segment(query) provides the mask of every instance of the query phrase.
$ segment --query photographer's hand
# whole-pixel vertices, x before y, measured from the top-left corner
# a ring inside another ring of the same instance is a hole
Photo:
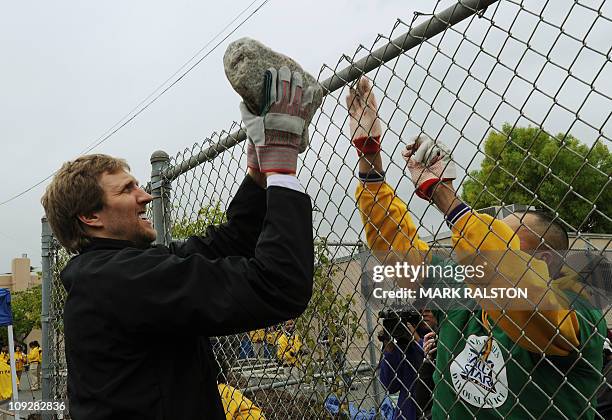
[[[426,357],[430,362],[435,362],[437,346],[437,337],[435,332],[430,332],[424,335],[424,344],[423,349]]]

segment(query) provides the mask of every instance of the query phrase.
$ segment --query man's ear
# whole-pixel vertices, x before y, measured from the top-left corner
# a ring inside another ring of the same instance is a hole
[[[88,215],[79,215],[77,216],[78,218],[85,226],[90,227],[99,227],[97,228],[103,227],[103,223],[99,216],[97,212],[94,212]]]
[[[554,254],[552,251],[539,251],[537,257],[539,259],[545,261],[547,265],[551,268],[551,266],[554,262],[555,261]]]

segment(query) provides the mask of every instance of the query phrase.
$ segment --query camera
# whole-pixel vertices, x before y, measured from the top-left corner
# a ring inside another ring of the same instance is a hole
[[[380,311],[378,315],[380,321],[382,321],[383,331],[379,334],[378,339],[382,342],[389,341],[393,338],[399,342],[403,342],[412,340],[412,334],[406,325],[409,324],[416,328],[421,321],[422,317],[419,311],[411,308],[409,309],[404,308],[398,309],[389,308]]]

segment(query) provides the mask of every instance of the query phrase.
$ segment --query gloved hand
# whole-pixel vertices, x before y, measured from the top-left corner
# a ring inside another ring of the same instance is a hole
[[[352,143],[357,150],[359,155],[376,153],[380,151],[381,132],[381,125],[378,116],[378,110],[375,96],[372,90],[372,86],[370,82],[366,77],[362,77],[358,82],[356,88],[350,88],[349,93],[346,98],[346,102],[350,118],[349,123]]]
[[[296,71],[292,74],[288,67],[282,66],[278,71],[272,67],[265,72],[263,109],[257,115],[253,114],[242,101],[240,105],[242,119],[246,127],[248,138],[252,141],[259,166],[259,171],[264,172],[295,173],[297,166],[297,157],[298,153],[305,150],[308,145],[302,142],[302,133],[306,130],[304,117],[311,106],[315,87],[311,86],[303,91],[302,73]],[[247,159],[251,165],[255,162],[254,155],[249,160],[249,151],[247,146]]]
[[[440,141],[435,141],[426,135],[422,134],[412,140],[412,142],[406,146],[406,150],[401,153],[407,163],[407,166],[411,174],[412,181],[415,186],[417,195],[423,199],[430,200],[434,185],[440,182],[456,179],[456,165],[452,160],[451,153],[447,146]]]
[[[258,171],[260,170],[259,163],[256,153],[255,146],[250,138],[247,138],[246,144],[247,154],[247,167],[250,168],[254,169]]]

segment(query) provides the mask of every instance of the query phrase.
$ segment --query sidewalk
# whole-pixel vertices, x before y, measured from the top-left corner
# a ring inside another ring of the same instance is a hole
[[[18,402],[36,401],[40,401],[42,398],[42,392],[40,389],[33,392],[30,388],[30,382],[25,371],[21,378],[20,385],[20,389],[18,392]],[[13,420],[14,417],[5,413],[5,412],[9,411],[9,404],[10,400],[8,400],[1,404],[0,403],[0,408],[3,412],[0,412],[0,420]],[[22,420],[27,419],[28,415],[34,413],[31,411],[29,412],[23,411],[19,413]]]

